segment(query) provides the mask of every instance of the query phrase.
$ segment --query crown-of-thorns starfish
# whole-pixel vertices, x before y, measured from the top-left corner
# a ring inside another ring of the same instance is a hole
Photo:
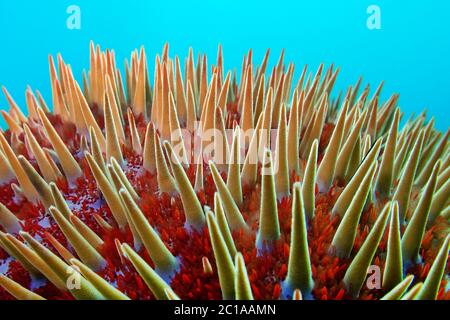
[[[156,58],[152,82],[145,49],[133,51],[123,74],[117,67],[114,52],[90,44],[90,70],[84,72],[81,85],[76,81],[71,68],[60,55],[49,58],[52,95],[51,109],[40,93],[26,89],[27,117],[4,87],[9,111],[1,111],[9,129],[0,133],[0,264],[4,274],[0,275],[0,299],[408,299],[450,299],[447,287],[449,268],[450,171],[449,130],[444,134],[434,128],[434,119],[427,121],[424,113],[403,123],[397,93],[382,103],[380,95],[383,83],[371,95],[369,85],[362,89],[362,79],[334,98],[333,91],[339,68],[321,65],[314,73],[303,67],[299,81],[294,80],[294,64],[285,65],[284,52],[270,71],[268,50],[259,66],[254,63],[252,50],[245,55],[239,81],[236,72],[226,72],[220,45],[216,63],[208,65],[207,56],[199,54],[196,63],[191,49],[186,60],[170,57],[168,44]],[[378,286],[365,285],[370,265],[378,267]],[[80,285],[78,289],[70,285],[74,275]]]

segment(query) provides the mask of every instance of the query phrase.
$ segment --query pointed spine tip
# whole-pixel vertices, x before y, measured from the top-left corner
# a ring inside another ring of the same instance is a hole
[[[277,200],[275,186],[274,171],[272,163],[272,155],[270,150],[265,150],[264,157],[263,168],[261,169],[262,181],[261,193],[260,216],[258,233],[257,238],[257,245],[261,250],[265,245],[269,245],[276,241],[280,238],[280,229],[278,217],[278,213]]]

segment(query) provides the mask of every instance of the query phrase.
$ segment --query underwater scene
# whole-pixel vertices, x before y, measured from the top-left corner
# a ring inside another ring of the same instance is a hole
[[[0,1],[0,86],[0,300],[388,300],[450,300],[450,146],[450,59],[450,2],[438,0],[432,2],[375,0],[321,1],[89,1],[85,0],[32,2]],[[275,315],[275,304],[223,306],[224,315]],[[173,316],[219,317],[221,309],[179,304],[171,311]]]

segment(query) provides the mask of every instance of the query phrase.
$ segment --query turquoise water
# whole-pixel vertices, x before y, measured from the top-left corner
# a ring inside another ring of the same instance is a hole
[[[50,0],[40,1],[12,1],[0,0],[0,84],[6,86],[19,104],[25,108],[24,93],[27,85],[42,92],[48,102],[50,95],[47,55],[61,52],[65,60],[71,64],[76,74],[81,76],[81,69],[88,67],[88,46],[91,39],[103,47],[114,48],[119,62],[135,48],[145,44],[149,58],[160,52],[166,40],[171,44],[171,54],[186,55],[189,47],[207,54],[211,62],[215,58],[219,42],[224,46],[225,68],[240,68],[243,56],[249,48],[253,48],[255,61],[260,61],[269,46],[272,51],[272,64],[276,61],[282,48],[286,48],[286,60],[295,62],[297,77],[305,63],[316,69],[320,62],[333,63],[342,67],[336,87],[342,89],[355,82],[361,74],[374,88],[382,80],[386,81],[383,97],[395,92],[400,93],[400,105],[407,116],[413,112],[417,114],[425,108],[436,117],[436,126],[445,131],[450,125],[448,113],[450,106],[450,26],[448,21],[450,2],[444,0],[422,1],[383,0],[307,1],[156,1],[131,0],[125,1]],[[66,26],[66,8],[76,4],[81,10],[81,30],[69,30]],[[368,5],[378,5],[381,11],[381,30],[369,30],[366,25]],[[0,108],[7,108],[3,95],[0,99]]]

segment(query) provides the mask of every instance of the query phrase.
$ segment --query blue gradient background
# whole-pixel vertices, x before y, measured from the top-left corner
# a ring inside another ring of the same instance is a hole
[[[418,113],[426,107],[431,115],[435,115],[438,129],[445,130],[449,127],[450,85],[450,26],[448,19],[450,12],[450,0],[421,1],[389,0],[301,1],[156,1],[133,0],[121,1],[54,0],[36,1],[12,1],[0,0],[0,84],[5,85],[19,104],[25,109],[24,94],[27,85],[42,92],[47,101],[51,102],[47,60],[47,55],[61,52],[65,60],[72,65],[76,75],[80,77],[82,69],[88,67],[88,46],[91,39],[103,47],[115,48],[119,63],[135,48],[145,44],[149,58],[159,52],[166,41],[170,42],[172,54],[187,55],[189,46],[208,55],[211,61],[216,58],[218,42],[224,46],[225,68],[240,68],[243,56],[249,48],[253,48],[255,61],[260,61],[269,46],[272,50],[271,62],[275,63],[282,48],[286,48],[286,60],[295,62],[297,77],[305,63],[316,69],[320,62],[337,64],[342,67],[336,87],[343,90],[355,82],[360,75],[375,88],[382,79],[386,81],[383,97],[395,92],[400,93],[400,104],[408,117],[411,112]],[[82,14],[82,30],[70,30],[66,28],[66,8],[73,4],[80,6]],[[370,30],[366,28],[367,7],[372,4],[380,6],[382,14],[382,30]],[[0,99],[0,108],[7,108],[3,95]]]

